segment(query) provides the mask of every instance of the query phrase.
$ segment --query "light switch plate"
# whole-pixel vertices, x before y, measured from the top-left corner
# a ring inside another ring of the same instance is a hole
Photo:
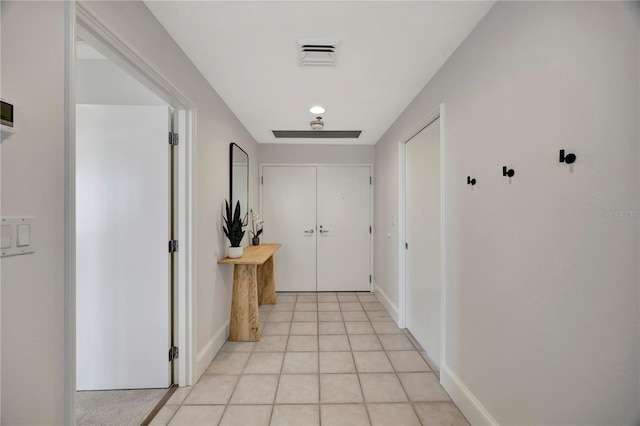
[[[0,219],[0,223],[2,230],[2,247],[0,250],[1,257],[13,256],[17,255],[30,254],[35,252],[34,237],[34,232],[36,228],[34,227],[35,217],[8,217]]]
[[[17,225],[17,247],[25,247],[30,245],[30,224],[21,223]]]
[[[0,240],[1,244],[0,245],[0,249],[4,250],[5,249],[10,249],[12,245],[12,239],[13,233],[12,226],[8,225],[1,225],[1,236]]]

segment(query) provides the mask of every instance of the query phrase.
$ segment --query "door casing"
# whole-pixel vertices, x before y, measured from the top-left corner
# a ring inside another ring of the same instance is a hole
[[[124,42],[105,24],[80,2],[65,2],[65,96],[64,100],[65,120],[65,230],[64,252],[65,256],[65,353],[64,412],[65,424],[75,424],[76,371],[75,340],[75,224],[75,46],[76,34],[81,34],[83,38],[108,58],[125,70],[175,109],[173,127],[180,134],[180,143],[177,148],[177,182],[175,198],[180,249],[177,254],[177,267],[174,272],[177,282],[173,289],[175,302],[174,311],[174,341],[178,342],[180,354],[174,369],[173,381],[181,386],[193,385],[195,377],[196,356],[195,345],[195,288],[193,278],[195,274],[195,251],[194,236],[195,210],[193,205],[195,173],[195,144],[196,106]]]

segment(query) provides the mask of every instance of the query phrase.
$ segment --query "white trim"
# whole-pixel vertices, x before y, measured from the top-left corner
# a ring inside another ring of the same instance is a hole
[[[396,306],[388,296],[382,289],[374,280],[373,283],[373,289],[374,293],[378,296],[378,299],[385,308],[395,322],[399,324],[399,312],[398,306]]]
[[[446,177],[445,168],[445,152],[446,148],[445,133],[445,106],[443,102],[439,107],[440,129],[440,195],[441,217],[441,237],[440,235],[441,249],[440,256],[441,262],[440,266],[441,276],[441,321],[440,364],[445,365],[446,329],[446,294],[447,287],[446,272],[446,223],[445,181]]]
[[[66,186],[68,193],[66,214],[66,234],[72,243],[65,242],[65,253],[68,271],[65,286],[65,295],[68,307],[67,311],[65,340],[67,365],[65,389],[65,419],[68,425],[75,423],[75,347],[75,286],[74,269],[75,249],[72,245],[73,241],[75,190],[75,166],[73,158],[75,123],[75,31],[79,32],[85,40],[139,81],[176,110],[176,127],[179,131],[177,205],[178,225],[177,234],[179,241],[177,297],[174,312],[178,322],[174,330],[180,349],[180,356],[177,361],[178,381],[179,386],[192,385],[196,379],[195,335],[196,331],[195,308],[195,245],[194,240],[195,208],[194,192],[195,188],[195,141],[196,107],[179,90],[144,61],[139,55],[117,36],[81,2],[67,2],[70,11],[67,15],[69,32],[66,42],[71,45],[69,55],[66,59],[68,68],[65,73],[66,101],[70,104],[66,109],[67,143]]]
[[[65,135],[64,206],[64,278],[64,346],[65,350],[63,395],[64,401],[64,422],[68,425],[76,425],[75,407],[76,403],[76,360],[75,317],[76,313],[75,288],[75,119],[76,115],[75,70],[75,48],[76,8],[74,2],[65,2],[65,36],[64,45],[65,53],[64,110],[65,116],[64,129]]]
[[[197,354],[196,367],[196,379],[199,379],[206,370],[216,355],[220,350],[226,341],[227,340],[230,321],[228,319],[218,330],[214,335]]]
[[[76,22],[82,23],[82,38],[107,58],[115,63],[166,102],[177,109],[192,109],[196,106],[174,86],[151,66],[127,44],[119,38],[96,16],[88,9],[81,0],[76,3]]]
[[[374,288],[375,279],[374,272],[374,260],[375,228],[374,223],[375,225],[374,215],[375,205],[374,201],[376,180],[375,177],[374,164],[370,164],[370,226],[371,228],[370,237],[370,286],[369,291],[372,292]]]
[[[374,195],[375,193],[374,188],[375,184],[374,165],[373,163],[261,163],[259,165],[259,213],[262,217],[263,197],[263,168],[266,167],[368,167],[370,171],[371,182],[370,187],[370,225],[372,230],[370,234],[370,270],[371,282],[368,290],[373,293],[375,280],[374,273],[374,237],[375,233],[374,220]]]
[[[179,207],[177,213],[178,219],[177,232],[179,236],[180,248],[178,252],[178,283],[176,304],[178,309],[176,313],[177,320],[178,348],[187,348],[186,352],[181,349],[181,354],[185,359],[177,364],[178,376],[177,385],[182,386],[187,386],[195,383],[194,370],[196,363],[194,347],[196,343],[194,338],[196,330],[195,293],[196,289],[194,285],[195,269],[195,244],[194,237],[195,209],[194,186],[195,164],[193,156],[195,152],[195,138],[193,133],[195,128],[195,110],[178,110],[177,117],[178,121],[177,126],[178,133],[185,143],[178,143],[178,151],[179,165],[177,174],[178,188],[177,203]],[[180,310],[187,306],[186,311],[182,314]]]
[[[441,285],[441,327],[440,350],[440,364],[445,365],[445,301],[446,289],[445,246],[446,242],[445,233],[445,180],[444,165],[445,161],[444,110],[444,102],[436,110],[430,114],[409,132],[398,142],[399,156],[399,186],[398,190],[399,204],[398,220],[399,226],[398,255],[398,281],[399,305],[398,326],[406,329],[406,254],[405,245],[407,240],[406,229],[406,143],[439,118],[440,148],[440,194],[441,210],[440,214],[441,226],[441,241],[440,245],[441,267],[440,281]]]
[[[357,166],[366,167],[370,167],[373,169],[374,163],[264,163],[260,162],[259,165],[261,171],[263,167],[302,167],[306,166],[321,167],[359,167]]]
[[[406,235],[406,225],[405,221],[406,211],[405,213],[406,195],[406,140],[402,139],[398,144],[399,171],[398,180],[399,178],[398,200],[399,204],[398,219],[398,296],[399,303],[398,322],[399,328],[406,328]]]
[[[455,403],[468,420],[471,425],[498,425],[498,423],[454,372],[444,362],[441,368],[441,377],[440,382]]]

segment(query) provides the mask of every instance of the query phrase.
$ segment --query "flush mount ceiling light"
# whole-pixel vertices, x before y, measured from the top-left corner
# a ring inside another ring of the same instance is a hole
[[[310,108],[309,111],[314,114],[322,114],[325,112],[325,108],[324,108],[321,106],[314,106]]]

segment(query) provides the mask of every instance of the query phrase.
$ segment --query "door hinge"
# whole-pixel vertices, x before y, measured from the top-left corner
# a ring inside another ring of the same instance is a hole
[[[372,176],[370,176],[370,185],[372,185]]]
[[[369,275],[369,282],[372,283],[372,275]]]
[[[372,234],[372,226],[369,227],[370,234]]]
[[[179,143],[179,136],[177,133],[169,132],[169,144],[172,146],[177,146]]]
[[[178,241],[176,240],[170,240],[169,243],[169,253],[173,253],[178,251]]]
[[[174,346],[169,349],[169,361],[179,358],[179,348]]]
[[[264,176],[261,176],[261,184],[264,184]]]
[[[405,248],[407,251],[409,247],[408,242],[405,242]]]

